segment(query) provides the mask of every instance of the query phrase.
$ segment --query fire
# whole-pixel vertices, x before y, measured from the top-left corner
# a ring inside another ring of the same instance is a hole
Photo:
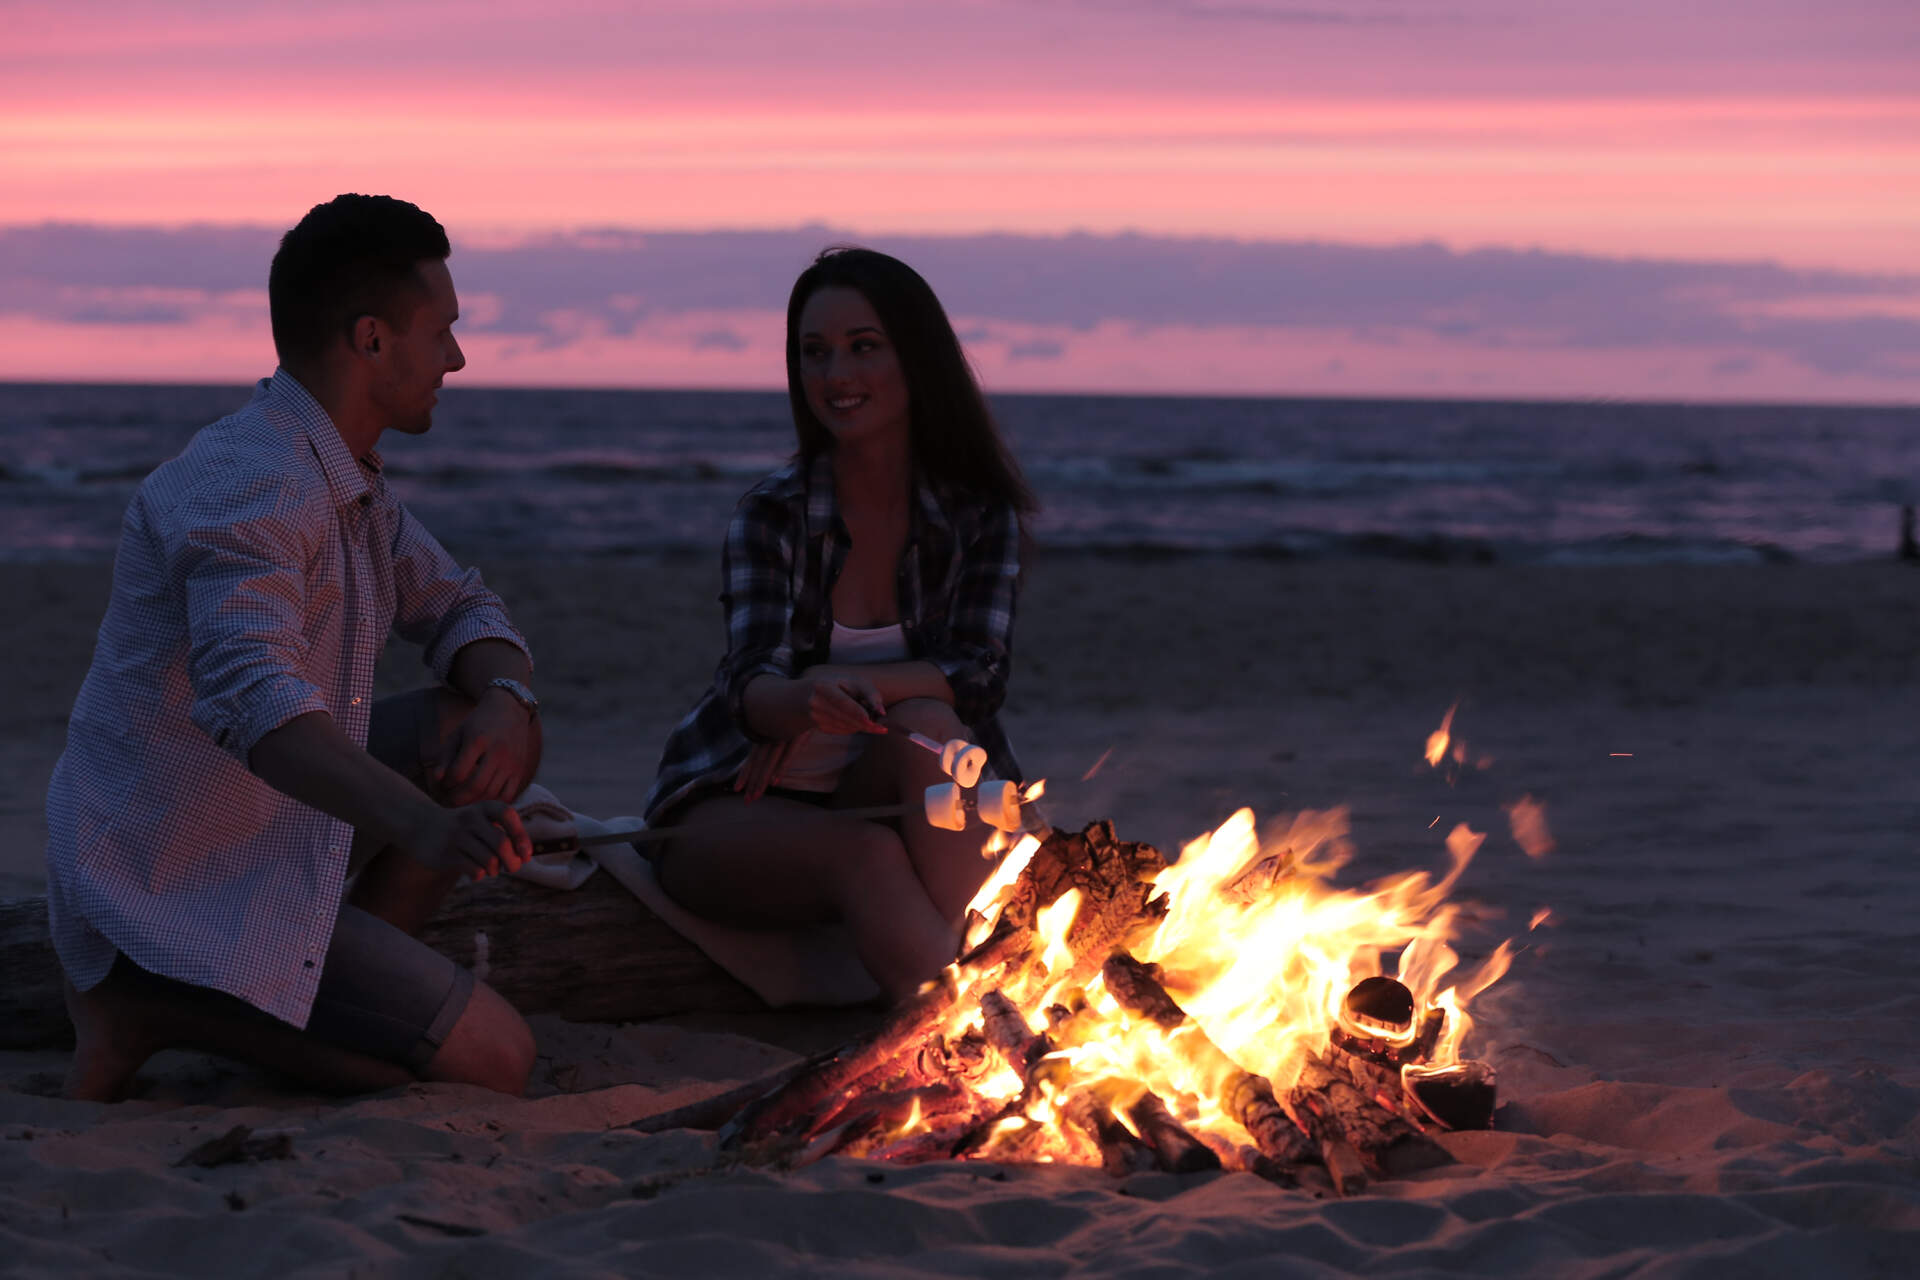
[[[1430,766],[1438,767],[1447,755],[1450,742],[1452,722],[1457,708],[1456,704],[1448,709],[1439,728],[1429,735],[1425,751],[1425,758]]]
[[[1034,914],[1035,959],[995,987],[963,964],[947,972],[958,993],[940,1033],[949,1042],[983,1037],[985,996],[997,991],[1023,1022],[1013,1036],[1052,1046],[1045,1056],[1020,1064],[997,1060],[970,1088],[1016,1111],[985,1129],[986,1139],[964,1155],[1100,1163],[1100,1153],[1082,1129],[1067,1122],[1070,1101],[1094,1096],[1131,1132],[1139,1131],[1128,1110],[1152,1093],[1194,1135],[1216,1150],[1245,1149],[1249,1133],[1221,1103],[1247,1075],[1264,1079],[1283,1099],[1307,1062],[1337,1038],[1431,1075],[1459,1062],[1473,998],[1505,974],[1514,954],[1507,943],[1467,974],[1452,944],[1459,912],[1447,899],[1486,838],[1461,823],[1448,832],[1446,874],[1405,873],[1361,889],[1337,888],[1333,878],[1350,858],[1347,811],[1304,812],[1260,835],[1252,811],[1242,808],[1216,830],[1194,840],[1151,883],[1166,912],[1130,949],[1185,1014],[1178,1026],[1143,1018],[1109,991],[1097,956],[1090,967],[1068,943],[1084,901],[1078,889],[1065,892]],[[968,909],[967,946],[974,949],[989,937],[1040,842],[1027,834],[1008,852]],[[1452,746],[1452,710],[1428,743],[1427,758],[1438,766]],[[917,1108],[899,1135],[928,1132]],[[1386,1001],[1379,1009],[1355,1006],[1363,990]]]

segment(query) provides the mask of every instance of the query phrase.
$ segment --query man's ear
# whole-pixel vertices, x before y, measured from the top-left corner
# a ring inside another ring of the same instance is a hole
[[[376,359],[382,352],[382,325],[377,317],[369,315],[362,315],[355,320],[352,331],[353,348],[357,355]]]

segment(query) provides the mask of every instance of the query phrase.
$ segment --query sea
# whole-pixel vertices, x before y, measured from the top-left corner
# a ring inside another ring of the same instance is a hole
[[[1432,400],[996,395],[993,409],[1044,506],[1033,531],[1041,549],[1542,564],[1841,562],[1890,558],[1899,544],[1901,508],[1920,502],[1920,409],[1901,408]],[[405,502],[461,558],[548,557],[572,559],[716,551],[737,496],[791,453],[794,437],[782,392],[502,389],[448,386],[428,435],[383,440],[389,478]],[[143,475],[182,448],[196,430],[245,403],[250,387],[0,384],[0,558],[16,561],[111,559],[123,509]]]

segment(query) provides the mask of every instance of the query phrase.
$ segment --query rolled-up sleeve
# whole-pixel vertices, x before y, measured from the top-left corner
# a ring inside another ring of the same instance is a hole
[[[190,500],[171,513],[160,533],[172,577],[185,583],[188,678],[192,686],[191,721],[243,764],[259,739],[302,713],[330,710],[321,690],[307,677],[304,574],[308,556],[296,484],[263,476],[239,493]]]
[[[395,629],[405,640],[423,647],[423,659],[439,680],[447,680],[456,654],[468,644],[481,639],[499,639],[515,645],[533,662],[529,645],[511,621],[502,599],[485,585],[478,569],[462,569],[405,506],[390,498],[395,529],[392,546],[395,593]]]
[[[953,597],[946,640],[924,656],[944,673],[953,692],[955,713],[966,724],[977,724],[996,714],[1004,702],[1011,665],[1012,632],[1020,578],[1020,522],[1015,509],[1008,505],[989,511],[961,549],[961,563]]]
[[[790,587],[794,557],[799,553],[798,534],[787,506],[773,499],[751,493],[738,506],[729,525],[722,558],[722,604],[728,632],[728,649],[720,667],[729,711],[737,728],[752,741],[765,741],[748,723],[743,700],[747,685],[759,675],[791,676],[793,668]]]

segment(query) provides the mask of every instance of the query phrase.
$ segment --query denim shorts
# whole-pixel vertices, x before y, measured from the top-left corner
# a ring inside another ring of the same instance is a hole
[[[468,970],[396,927],[354,906],[340,907],[306,1031],[320,1040],[422,1072],[442,1046],[466,1007],[475,983]]]

